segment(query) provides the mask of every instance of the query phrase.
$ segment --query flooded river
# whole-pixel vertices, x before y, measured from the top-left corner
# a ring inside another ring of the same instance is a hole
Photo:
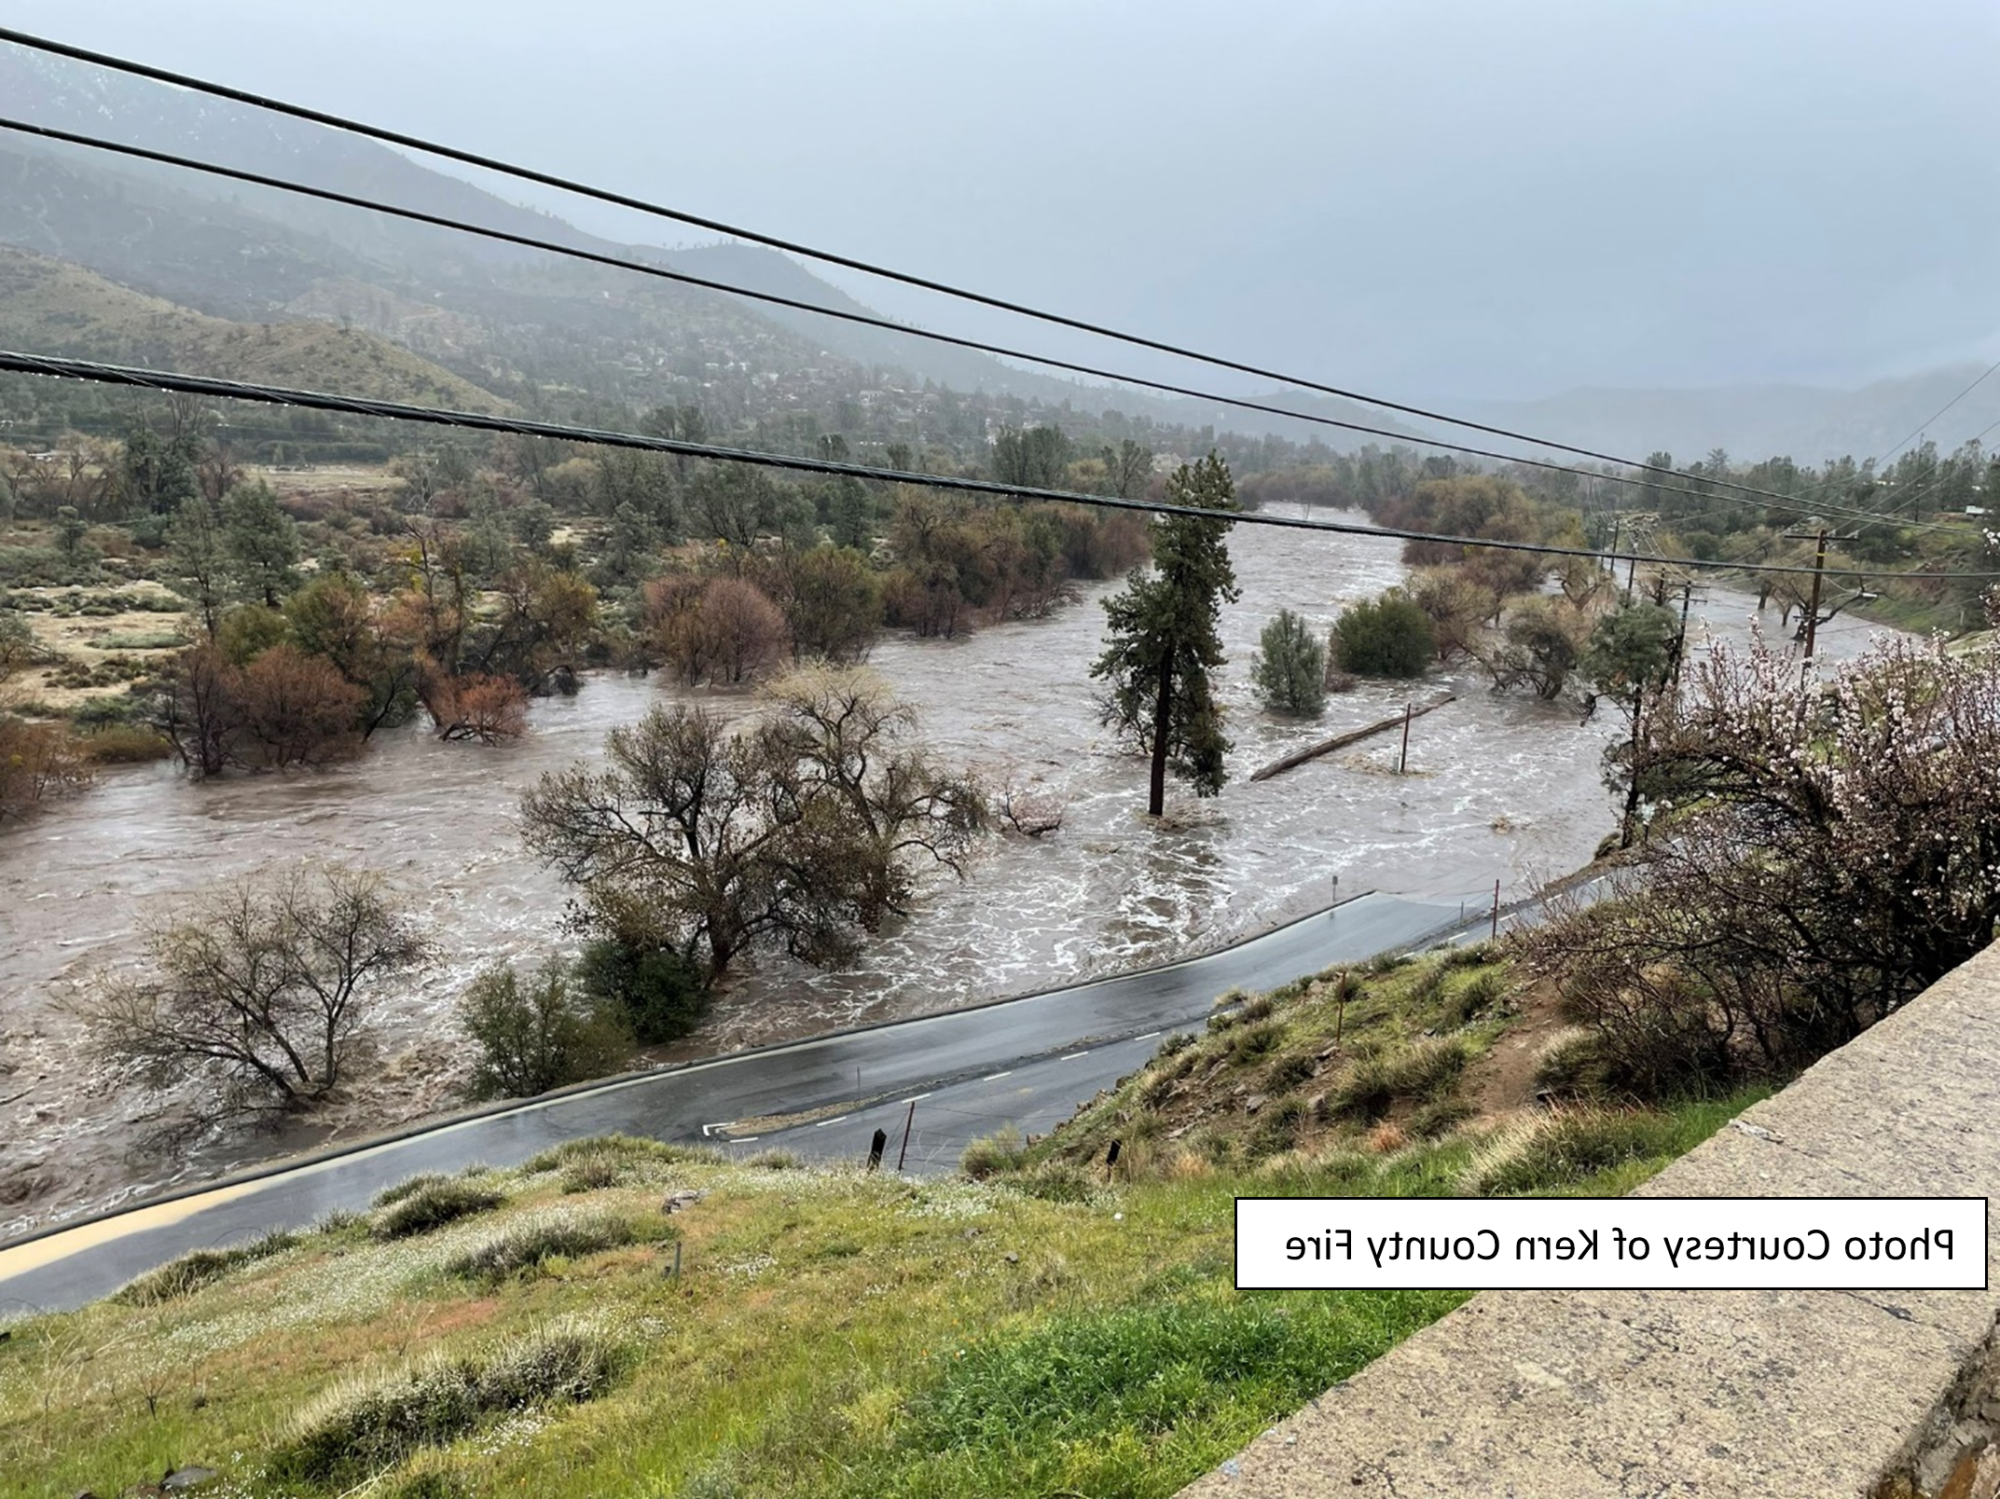
[[[746,971],[679,1055],[707,1053],[1060,984],[1217,945],[1327,905],[1331,888],[1447,895],[1501,888],[1508,899],[1585,862],[1616,819],[1599,767],[1615,718],[1580,726],[1575,708],[1489,694],[1479,673],[1412,684],[1369,684],[1333,699],[1317,724],[1273,720],[1257,710],[1247,680],[1258,631],[1284,605],[1324,629],[1344,604],[1373,595],[1402,576],[1395,544],[1243,526],[1229,541],[1245,600],[1225,613],[1231,782],[1217,800],[1180,802],[1159,827],[1143,815],[1145,770],[1097,722],[1088,667],[1101,647],[1103,584],[1051,620],[994,627],[952,642],[885,639],[870,663],[923,712],[927,732],[944,757],[1065,800],[1065,825],[1049,838],[994,838],[963,882],[932,882],[912,918],[872,942],[854,969],[825,975],[768,959]],[[301,1141],[230,1138],[166,1159],[133,1148],[169,1100],[82,1060],[74,1027],[52,1004],[105,966],[133,960],[144,924],[219,881],[283,861],[332,858],[388,875],[438,940],[441,960],[384,995],[377,1013],[381,1065],[329,1127],[352,1135],[450,1106],[465,1065],[449,1009],[469,975],[490,962],[560,951],[564,887],[521,848],[514,820],[519,794],[542,773],[597,754],[605,731],[683,693],[661,679],[595,677],[577,698],[536,703],[525,739],[500,748],[440,744],[412,728],[383,737],[358,763],[327,772],[189,783],[165,765],[111,772],[89,793],[0,833],[0,1237],[193,1175],[207,1175]],[[1287,751],[1448,690],[1461,699],[1414,724],[1408,775],[1395,775],[1397,736],[1390,733],[1256,785],[1248,774]],[[1720,631],[1741,635],[1751,600],[1721,593],[1703,611]],[[1823,650],[1851,654],[1869,631],[1842,618],[1821,632]]]

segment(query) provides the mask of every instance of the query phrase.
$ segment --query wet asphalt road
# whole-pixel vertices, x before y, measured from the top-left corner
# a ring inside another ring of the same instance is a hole
[[[185,1252],[309,1225],[333,1211],[364,1209],[382,1187],[421,1171],[457,1171],[477,1163],[508,1167],[562,1140],[620,1131],[678,1142],[707,1141],[733,1153],[779,1146],[816,1157],[864,1157],[875,1129],[887,1130],[892,1168],[915,1100],[906,1170],[951,1169],[967,1141],[1010,1124],[1024,1133],[1043,1133],[1102,1088],[1143,1064],[1168,1031],[1203,1022],[1217,997],[1234,988],[1267,989],[1329,966],[1427,942],[1459,927],[1481,898],[1437,903],[1368,894],[1213,954],[1044,993],[665,1069],[444,1124],[148,1203],[0,1248],[0,1313],[64,1309],[84,1303]],[[820,1115],[785,1127],[783,1116]]]

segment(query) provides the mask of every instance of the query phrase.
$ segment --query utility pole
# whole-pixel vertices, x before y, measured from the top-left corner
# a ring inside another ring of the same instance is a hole
[[[1677,687],[1679,683],[1684,656],[1685,642],[1693,581],[1691,574],[1682,584],[1682,601],[1679,618],[1679,626],[1672,657],[1672,684]]]
[[[1816,549],[1812,582],[1804,616],[1802,641],[1804,645],[1803,660],[1809,664],[1815,652],[1817,627],[1820,621],[1819,610],[1822,593],[1823,574],[1829,537],[1829,531],[1823,527],[1815,534],[1784,533],[1784,540],[1816,540]]]
[[[1819,606],[1828,538],[1828,531],[1823,528],[1818,532],[1814,569],[1806,620],[1806,630],[1804,642],[1804,659],[1809,662],[1813,657],[1815,648]]]

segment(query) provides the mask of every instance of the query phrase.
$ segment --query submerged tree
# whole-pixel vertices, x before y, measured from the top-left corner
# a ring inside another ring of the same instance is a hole
[[[1438,654],[1436,631],[1429,613],[1393,587],[1378,599],[1360,601],[1345,609],[1335,624],[1331,643],[1339,669],[1356,675],[1410,678],[1421,676]]]
[[[1259,649],[1252,661],[1252,679],[1269,711],[1303,717],[1317,717],[1325,707],[1326,653],[1300,616],[1286,608],[1261,631]]]
[[[498,965],[479,974],[458,1001],[457,1020],[479,1050],[468,1091],[474,1099],[531,1096],[616,1071],[632,1055],[633,1038],[610,1007],[584,990],[560,963],[549,963],[524,984],[510,965]]]
[[[1630,847],[1635,835],[1644,770],[1639,763],[1640,729],[1648,704],[1664,689],[1677,664],[1680,642],[1677,623],[1672,611],[1644,599],[1627,603],[1598,621],[1579,664],[1579,672],[1594,690],[1585,716],[1602,700],[1609,700],[1627,719],[1628,735],[1605,751],[1605,781],[1625,796],[1619,846]]]
[[[1218,795],[1225,778],[1224,760],[1229,744],[1222,727],[1222,709],[1214,698],[1208,674],[1225,660],[1219,633],[1220,604],[1240,598],[1224,537],[1233,523],[1222,513],[1236,509],[1233,484],[1225,463],[1213,452],[1196,464],[1179,468],[1167,483],[1167,500],[1177,505],[1218,512],[1217,516],[1168,515],[1154,523],[1152,572],[1135,571],[1122,592],[1104,603],[1111,636],[1090,674],[1111,684],[1102,704],[1102,720],[1118,727],[1152,757],[1148,813],[1158,817],[1163,811],[1166,772],[1170,765],[1201,797]]]
[[[375,875],[331,866],[243,879],[223,887],[148,934],[143,972],[102,982],[73,1004],[100,1055],[140,1065],[157,1082],[178,1083],[209,1077],[219,1086],[202,1111],[210,1115],[258,1106],[303,1107],[325,1098],[343,1079],[378,980],[421,960],[429,949],[386,885]]]
[[[605,770],[578,767],[544,776],[523,801],[524,836],[530,848],[581,888],[584,924],[596,935],[614,939],[632,954],[668,947],[695,964],[711,984],[749,947],[769,943],[817,966],[845,961],[885,916],[905,910],[918,871],[929,865],[959,871],[988,815],[976,785],[938,765],[916,736],[914,714],[869,673],[819,668],[795,674],[772,688],[775,714],[741,730],[697,707],[661,707],[607,737]]]

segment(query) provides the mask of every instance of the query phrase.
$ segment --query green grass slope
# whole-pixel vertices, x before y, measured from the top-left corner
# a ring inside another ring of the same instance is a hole
[[[189,1257],[78,1313],[15,1321],[0,1348],[0,1494],[114,1493],[187,1464],[219,1469],[218,1495],[426,1499],[504,1493],[580,1499],[1031,1496],[1165,1498],[1268,1426],[1464,1300],[1464,1292],[1237,1292],[1232,1285],[1234,1196],[1621,1193],[1720,1126],[1748,1096],[1655,1111],[1531,1109],[1469,1118],[1489,1056],[1531,1008],[1502,965],[1479,954],[1321,976],[1237,1003],[1042,1142],[987,1142],[970,1162],[985,1179],[915,1181],[617,1139],[573,1142],[512,1170],[413,1179],[317,1231]],[[1117,1169],[1102,1164],[1110,1139],[1124,1144]]]

